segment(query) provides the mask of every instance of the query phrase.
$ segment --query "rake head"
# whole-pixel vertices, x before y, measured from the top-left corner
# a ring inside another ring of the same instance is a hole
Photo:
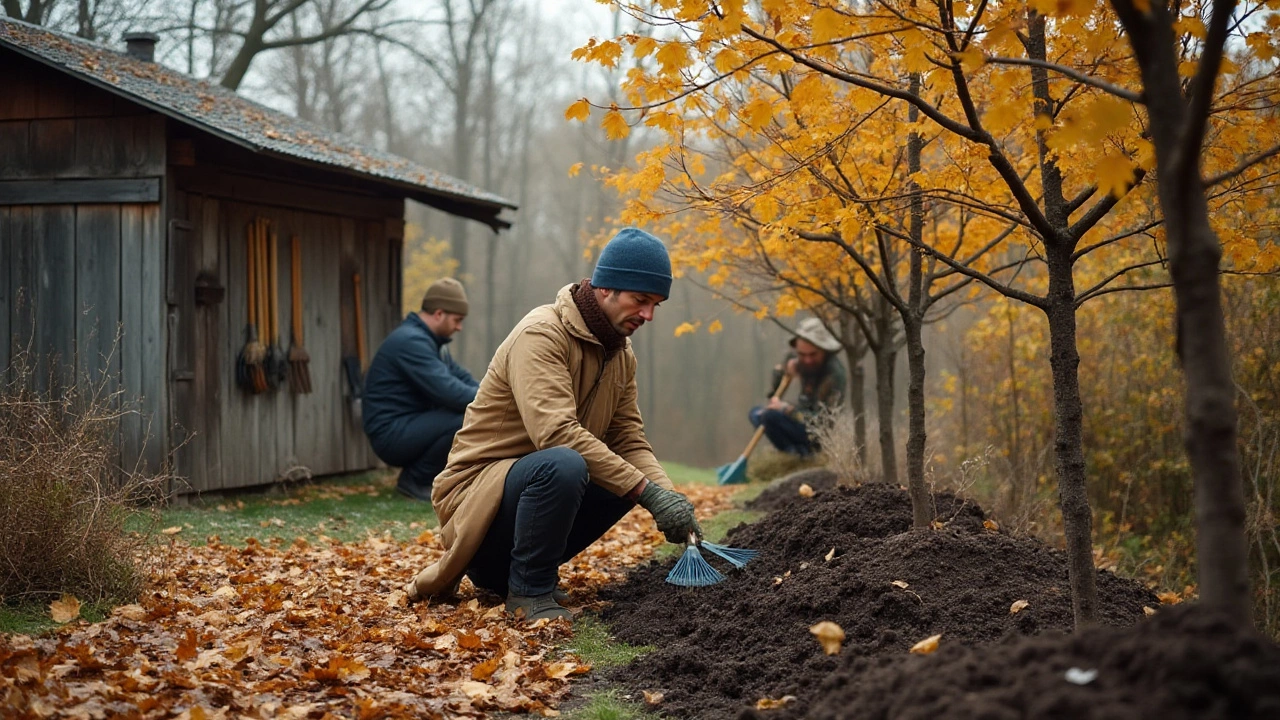
[[[726,577],[705,560],[694,543],[690,543],[666,578],[666,582],[675,585],[685,587],[702,587],[712,585],[723,581]]]
[[[737,484],[745,484],[748,480],[746,471],[747,467],[747,457],[743,455],[733,462],[716,468],[718,484],[722,485]]]
[[[748,562],[759,555],[759,551],[750,549],[745,549],[729,547],[706,541],[701,541],[701,547],[728,561],[738,569],[743,569]]]

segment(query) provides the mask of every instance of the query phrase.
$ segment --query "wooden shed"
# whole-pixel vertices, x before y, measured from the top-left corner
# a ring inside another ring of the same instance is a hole
[[[497,229],[508,224],[498,216],[511,202],[404,159],[378,151],[152,62],[155,36],[131,36],[127,52],[0,17],[0,320],[0,369],[25,347],[41,358],[60,357],[49,376],[67,383],[102,377],[142,411],[124,418],[120,460],[126,468],[139,461],[155,469],[169,457],[188,485],[174,490],[200,492],[256,485],[299,474],[319,475],[368,469],[379,464],[350,409],[341,358],[358,355],[357,325],[363,324],[366,360],[401,318],[401,257],[406,197]],[[235,364],[248,330],[250,228],[267,222],[279,258],[275,270],[280,341],[287,350],[291,333],[292,247],[298,237],[303,344],[310,355],[311,393],[292,392],[287,384],[256,394],[237,385]]]

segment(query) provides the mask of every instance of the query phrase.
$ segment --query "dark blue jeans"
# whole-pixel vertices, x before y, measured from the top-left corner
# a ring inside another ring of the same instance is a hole
[[[389,465],[402,468],[398,484],[426,496],[430,495],[434,479],[445,467],[454,437],[463,425],[463,413],[440,409],[428,411],[396,424],[376,437],[369,438],[377,456]]]
[[[467,572],[473,583],[500,595],[535,596],[552,592],[558,583],[558,568],[599,538],[634,506],[633,502],[617,496],[590,481],[586,463],[580,454],[568,447],[555,447],[533,453],[517,461],[507,474],[501,506]]]
[[[811,455],[815,451],[804,424],[780,411],[767,409],[763,406],[758,406],[749,411],[749,418],[754,428],[764,424],[766,438],[780,451],[804,456]]]

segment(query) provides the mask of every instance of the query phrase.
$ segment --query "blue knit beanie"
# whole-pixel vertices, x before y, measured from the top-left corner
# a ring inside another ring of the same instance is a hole
[[[660,240],[645,231],[629,227],[621,230],[606,244],[599,257],[590,282],[592,286],[597,288],[658,294],[665,298],[669,297],[672,280],[671,262],[667,250]]]

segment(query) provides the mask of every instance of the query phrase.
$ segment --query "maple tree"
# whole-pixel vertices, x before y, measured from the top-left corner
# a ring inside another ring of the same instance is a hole
[[[576,53],[582,59],[609,65],[629,46],[635,55],[656,57],[656,71],[631,73],[626,84],[629,106],[611,106],[601,124],[613,138],[629,134],[627,115],[664,134],[666,143],[637,157],[637,168],[617,173],[612,182],[630,198],[624,220],[656,224],[709,241],[718,227],[690,218],[711,213],[751,225],[800,254],[832,241],[854,247],[880,234],[1045,314],[1049,331],[1055,415],[1055,470],[1072,568],[1073,603],[1078,624],[1093,621],[1096,605],[1091,549],[1092,517],[1086,492],[1076,315],[1082,303],[1115,291],[1165,288],[1165,235],[1150,174],[1159,153],[1155,127],[1139,110],[1145,98],[1137,63],[1115,12],[1095,2],[880,2],[855,5],[767,0],[757,5],[699,0],[661,0],[655,3],[623,3],[619,10],[667,30],[664,39],[630,36],[591,41]],[[1268,100],[1274,84],[1273,35],[1280,23],[1259,18],[1230,26],[1240,48],[1216,102],[1206,103],[1205,163],[1215,208],[1249,200],[1266,181],[1266,138],[1277,136]],[[916,199],[953,216],[962,209],[973,214],[969,235],[979,247],[1004,235],[1001,250],[966,263],[973,245],[956,254],[896,227],[891,214]],[[1192,4],[1166,17],[1175,74],[1194,72],[1205,46],[1204,5]],[[918,136],[924,146],[920,172],[881,162],[876,195],[849,192],[850,160],[898,150],[904,136]],[[1243,258],[1260,250],[1248,234],[1258,219],[1227,213],[1229,253]],[[734,148],[732,157],[714,157],[706,150],[721,140]],[[567,109],[567,118],[582,118],[591,106],[585,99]],[[1264,6],[1254,3],[1241,16],[1257,16]]]

